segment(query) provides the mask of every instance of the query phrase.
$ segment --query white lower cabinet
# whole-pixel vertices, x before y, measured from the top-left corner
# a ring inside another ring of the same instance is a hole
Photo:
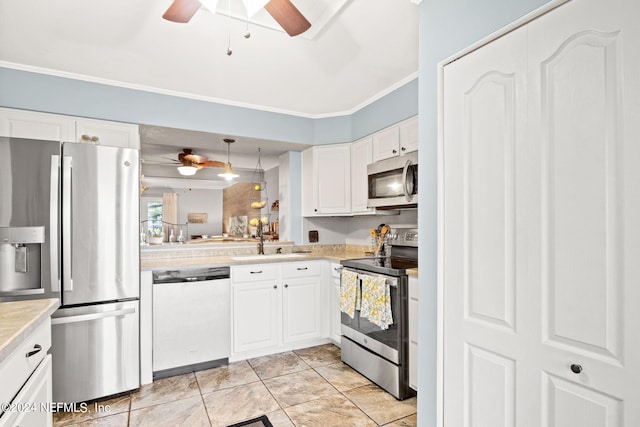
[[[418,277],[409,276],[408,287],[409,300],[408,305],[409,331],[409,386],[416,391],[418,390],[418,372],[417,374],[418,366],[418,293],[419,287],[418,285]]]
[[[52,426],[52,413],[50,407],[52,400],[52,375],[51,360],[52,356],[47,353],[51,346],[51,326],[49,318],[41,325],[4,361],[0,365],[0,403],[8,404],[7,411],[0,414],[0,427],[11,427],[15,426],[28,427]]]
[[[233,304],[232,349],[232,359],[237,360],[248,357],[279,352],[295,348],[297,343],[306,343],[321,339],[323,334],[321,309],[323,299],[321,261],[294,262],[237,266],[231,268]]]
[[[276,281],[233,284],[233,352],[238,353],[269,347],[277,346],[279,334],[281,291]]]
[[[330,338],[335,344],[339,346],[341,341],[341,323],[340,300],[340,283],[342,267],[339,263],[332,262],[329,267],[331,280],[330,283],[330,291],[328,312],[330,317],[329,321],[330,327]]]

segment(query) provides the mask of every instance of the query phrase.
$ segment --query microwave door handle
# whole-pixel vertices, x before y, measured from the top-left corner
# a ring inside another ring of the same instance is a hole
[[[49,230],[50,275],[50,284],[52,292],[59,292],[60,288],[59,263],[58,220],[59,202],[58,198],[59,192],[59,179],[60,155],[51,155],[50,180],[50,207]]]
[[[72,156],[63,156],[62,189],[62,230],[63,234],[62,238],[63,242],[62,254],[63,264],[63,292],[69,291],[73,291],[72,266],[72,219],[72,160]]]
[[[411,160],[407,160],[403,169],[402,181],[404,194],[406,201],[409,202],[411,201],[411,194],[409,194],[409,191],[407,183],[407,179],[409,168],[412,164]]]

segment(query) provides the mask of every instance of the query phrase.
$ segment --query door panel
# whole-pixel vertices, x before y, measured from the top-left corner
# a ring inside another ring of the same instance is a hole
[[[124,303],[104,304],[56,310],[52,320],[53,396],[54,402],[79,402],[98,398],[134,389],[140,386],[139,349],[139,301],[129,301]]]
[[[543,394],[542,398],[543,416],[543,427],[550,427],[577,426],[584,427],[613,427],[622,426],[622,400],[604,394],[567,380],[544,373],[543,378]]]
[[[542,63],[543,118],[546,131],[543,137],[542,185],[543,269],[545,339],[552,343],[573,348],[578,353],[593,353],[619,361],[621,357],[621,337],[618,333],[623,330],[624,308],[621,304],[621,287],[619,266],[616,261],[621,250],[620,185],[618,174],[619,157],[622,134],[619,94],[622,88],[615,49],[617,37],[615,33],[607,34],[590,31],[580,33],[568,39],[552,57]],[[589,298],[580,298],[581,303],[576,305],[576,298],[584,295]]]
[[[444,184],[444,320],[445,324],[444,351],[444,425],[457,426],[513,426],[516,403],[516,378],[528,374],[519,371],[518,359],[529,350],[521,340],[528,331],[523,329],[521,319],[527,308],[522,289],[526,287],[523,260],[526,253],[516,246],[516,224],[524,222],[519,217],[527,213],[516,209],[516,194],[522,191],[520,159],[526,158],[521,149],[524,138],[525,103],[516,95],[523,92],[526,72],[524,59],[525,33],[519,30],[447,66],[444,81],[445,98],[444,109]]]
[[[515,76],[502,74],[494,71],[483,75],[464,96],[465,124],[464,192],[465,302],[465,316],[477,322],[488,322],[495,326],[513,330],[515,314],[515,249],[514,245],[515,205],[515,177],[514,173],[515,131]],[[487,247],[488,242],[492,243],[489,251]]]
[[[139,245],[137,236],[139,232],[139,195],[138,150],[72,143],[64,143],[63,153],[66,164],[70,163],[71,183],[70,188],[63,183],[63,201],[70,198],[70,220],[66,221],[63,214],[63,238],[68,235],[72,243],[71,248],[65,245],[63,252],[63,291],[63,304],[68,305],[139,297]],[[62,174],[69,173],[68,167]]]
[[[528,231],[531,281],[540,285],[532,287],[531,301],[540,305],[539,371],[547,383],[543,384],[542,401],[550,400],[548,386],[555,389],[556,409],[542,416],[549,425],[570,425],[629,426],[640,424],[640,402],[637,390],[640,383],[640,341],[633,325],[640,324],[638,311],[640,272],[636,266],[640,250],[640,194],[637,183],[640,179],[640,156],[639,137],[640,61],[635,48],[640,42],[640,31],[632,16],[640,13],[640,4],[627,0],[604,1],[574,0],[528,25],[529,95],[529,126],[533,143],[539,144],[540,165],[530,171],[536,183],[528,199],[530,209],[539,208],[540,218]],[[582,371],[576,374],[569,368],[575,364],[582,365]]]
[[[640,340],[633,327],[640,324],[640,263],[636,262],[640,254],[640,143],[640,60],[634,48],[640,43],[640,29],[632,18],[640,13],[640,3],[629,0],[572,0],[522,27],[444,67],[443,172],[444,184],[442,236],[444,320],[444,424],[453,426],[500,425],[503,421],[474,408],[473,398],[504,411],[503,389],[484,378],[487,372],[503,386],[509,360],[513,361],[515,416],[511,425],[576,426],[640,426]],[[497,140],[507,134],[508,111],[514,111],[513,168],[505,160],[511,154]],[[514,291],[514,327],[508,328],[504,308],[509,307],[505,289]],[[516,76],[514,109],[505,102],[511,76]],[[478,96],[478,107],[464,101],[467,94]],[[512,232],[514,256],[509,259],[508,232]],[[509,203],[509,188],[515,188],[512,212]],[[513,287],[509,289],[509,265],[513,270]],[[497,394],[493,402],[482,392]],[[458,368],[465,365],[463,379]]]
[[[506,427],[515,425],[515,361],[492,352],[465,343],[465,409],[464,425],[476,427]]]

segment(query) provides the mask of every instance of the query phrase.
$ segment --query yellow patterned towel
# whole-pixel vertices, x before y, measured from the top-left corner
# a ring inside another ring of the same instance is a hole
[[[361,275],[358,275],[362,281],[362,296],[360,316],[367,319],[372,323],[384,330],[388,329],[389,325],[393,324],[390,296],[390,290],[385,278],[378,276]]]
[[[340,310],[348,315],[352,318],[354,318],[355,309],[359,309],[358,301],[359,297],[358,275],[355,272],[343,269],[341,274],[340,291]]]

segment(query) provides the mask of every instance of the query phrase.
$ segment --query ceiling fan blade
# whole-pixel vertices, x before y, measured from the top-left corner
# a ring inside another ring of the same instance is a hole
[[[165,12],[162,17],[169,21],[180,23],[187,23],[194,15],[201,6],[200,0],[174,0],[173,2]]]
[[[202,165],[205,167],[209,167],[224,168],[226,165],[226,163],[218,161],[212,160],[208,160],[207,162]]]
[[[205,157],[200,155],[192,154],[185,154],[183,157],[184,160],[189,161],[196,164],[201,164],[206,163],[208,159]]]
[[[290,0],[270,0],[264,7],[267,11],[289,35],[293,37],[302,33],[309,29],[311,25],[309,21],[302,14],[291,2]]]

